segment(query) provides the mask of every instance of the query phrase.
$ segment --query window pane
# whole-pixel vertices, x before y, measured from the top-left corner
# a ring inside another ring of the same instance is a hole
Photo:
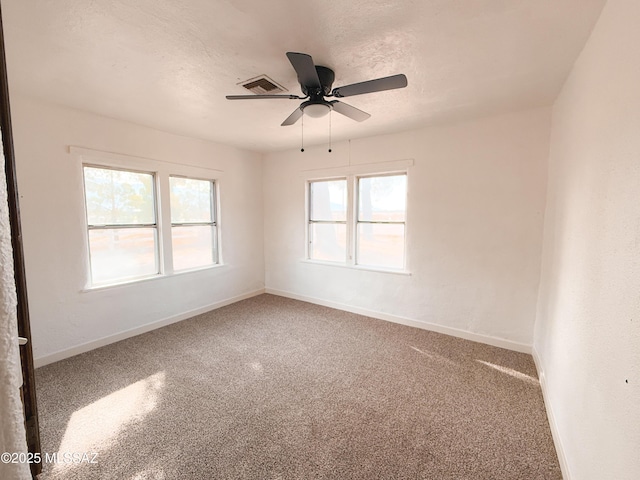
[[[310,183],[310,220],[315,221],[346,221],[347,203],[347,184],[346,180],[332,180],[330,181],[319,181]]]
[[[365,221],[386,221],[405,222],[406,200],[406,183],[407,175],[399,175],[375,177],[370,177],[360,178],[358,188],[359,195],[358,210],[358,220]]]
[[[310,242],[309,255],[311,259],[320,260],[346,262],[346,224],[323,224],[315,223],[310,225]]]
[[[172,223],[211,222],[214,220],[212,214],[212,192],[213,182],[206,180],[200,180],[177,177],[170,177],[170,187],[171,219]]]
[[[172,227],[173,260],[174,270],[180,270],[205,266],[215,264],[214,253],[215,226],[182,226],[180,227]]]
[[[385,267],[390,268],[403,268],[404,264],[404,234],[405,228],[404,224],[375,224],[359,223],[357,227],[357,264],[361,265]]]
[[[155,274],[159,271],[158,267],[156,249],[156,228],[127,228],[119,229],[89,230],[89,237],[92,279],[93,284],[110,283],[130,278]]]
[[[86,166],[84,170],[87,217],[89,225],[132,224],[155,224],[153,174],[99,168]]]

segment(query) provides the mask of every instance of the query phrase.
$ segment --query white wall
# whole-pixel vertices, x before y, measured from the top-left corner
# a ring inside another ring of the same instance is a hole
[[[545,221],[543,265],[534,347],[543,373],[548,410],[554,420],[561,455],[568,466],[567,477],[582,480],[616,479],[629,480],[640,478],[640,31],[640,2],[632,0],[610,0],[554,106],[550,150],[548,200]]]
[[[267,290],[357,311],[370,310],[382,317],[435,329],[468,337],[464,332],[486,336],[483,340],[491,342],[491,337],[509,340],[498,344],[526,351],[531,345],[538,287],[545,191],[550,109],[544,108],[460,124],[363,139],[335,145],[331,154],[324,147],[267,154],[264,162],[265,279]],[[413,158],[414,164],[409,173],[408,230],[408,276],[305,263],[305,178],[332,173],[331,167],[392,161]]]
[[[100,339],[112,336],[107,342],[123,337],[122,333],[155,322],[178,319],[241,295],[262,290],[264,282],[262,195],[262,160],[260,155],[202,141],[174,135],[111,119],[14,96],[11,100],[22,221],[34,354],[40,365],[100,345]],[[82,291],[87,282],[84,231],[85,227],[81,168],[78,159],[69,154],[69,145],[116,153],[224,170],[220,188],[222,248],[226,266],[95,291]]]

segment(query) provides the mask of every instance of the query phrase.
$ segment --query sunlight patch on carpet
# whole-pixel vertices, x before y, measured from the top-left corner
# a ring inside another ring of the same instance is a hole
[[[165,384],[165,372],[159,372],[112,393],[74,412],[69,421],[59,448],[59,453],[70,452],[95,452],[99,454],[109,449],[117,439],[120,432],[135,423],[142,421],[157,405],[159,394]],[[62,470],[72,467],[74,463],[56,463],[54,470]]]
[[[533,385],[539,386],[539,380],[531,376],[525,374],[513,369],[488,362],[480,360],[475,361],[491,368],[500,372],[511,376],[520,380],[524,381]]]
[[[453,366],[458,367],[458,363],[455,362],[441,355],[430,352],[425,351],[414,346],[410,348],[432,360],[437,361]]]
[[[250,365],[251,369],[255,370],[253,371],[261,372],[263,371],[263,367],[261,363],[259,362],[251,362]]]
[[[164,470],[157,468],[149,468],[137,473],[136,475],[131,478],[131,480],[165,480],[166,476]]]

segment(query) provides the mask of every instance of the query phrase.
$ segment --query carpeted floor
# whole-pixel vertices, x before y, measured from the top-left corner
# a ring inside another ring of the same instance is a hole
[[[291,479],[561,479],[560,473],[533,361],[531,356],[280,297],[263,295],[38,369],[37,380],[43,453],[59,452],[58,462],[45,464],[42,479]]]

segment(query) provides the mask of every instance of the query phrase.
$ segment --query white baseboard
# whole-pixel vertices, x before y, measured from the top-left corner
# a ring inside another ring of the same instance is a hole
[[[36,368],[95,349],[122,340],[184,320],[200,314],[204,313],[265,293],[264,288],[253,291],[223,300],[195,309],[176,315],[153,322],[82,344],[34,359],[34,364]]]
[[[540,358],[534,345],[532,348],[532,354],[538,374],[543,398],[552,435],[560,466],[564,480],[571,480],[571,476],[562,441],[551,403],[548,396],[545,372]]]
[[[271,294],[307,302],[374,318],[431,331],[490,345],[528,354],[532,354],[531,345],[521,343],[497,337],[479,334],[463,330],[422,321],[366,309],[336,302],[329,301],[317,298],[300,295],[290,292],[269,288],[265,288],[265,293]]]

